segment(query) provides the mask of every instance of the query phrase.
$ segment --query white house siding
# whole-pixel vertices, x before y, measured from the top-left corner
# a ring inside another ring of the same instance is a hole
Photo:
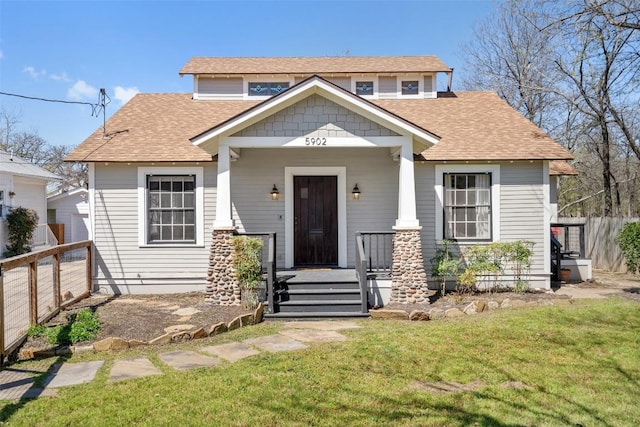
[[[526,240],[534,242],[534,252],[530,281],[532,287],[548,287],[548,268],[544,262],[544,251],[549,249],[544,246],[544,235],[550,231],[544,229],[544,214],[543,169],[542,162],[512,162],[500,164],[500,241],[507,241]],[[430,260],[435,254],[436,245],[435,234],[435,165],[428,163],[417,163],[415,169],[417,191],[416,196],[417,214],[420,221],[425,268],[430,272]]]
[[[13,190],[15,193],[12,203],[13,207],[23,207],[33,209],[38,214],[39,220],[39,224],[47,224],[46,185],[46,181],[15,176],[13,179]]]
[[[56,215],[55,223],[64,224],[64,243],[73,243],[72,234],[72,225],[74,216],[79,215],[89,215],[88,199],[87,201],[88,194],[81,192],[63,197],[57,200],[49,201],[48,204],[48,209],[55,209]]]
[[[337,166],[346,168],[346,176],[347,256],[348,266],[353,267],[355,260],[355,232],[360,231],[369,231],[373,230],[390,231],[397,217],[398,163],[392,160],[389,149],[381,148],[308,148],[253,149],[242,149],[241,158],[231,164],[231,190],[233,205],[233,217],[241,231],[256,232],[276,232],[278,236],[277,261],[280,267],[284,266],[285,200],[285,167],[322,167]],[[352,200],[351,191],[356,182],[362,193],[360,200]],[[270,191],[274,183],[280,191],[280,199],[276,201],[271,200]]]
[[[199,99],[210,99],[235,97],[239,98],[243,97],[243,78],[203,78],[201,77],[197,79],[197,90]]]
[[[138,240],[138,214],[137,167],[153,167],[151,164],[95,164],[94,210],[95,219],[95,260],[97,267],[95,284],[104,292],[117,293],[152,293],[183,292],[193,290],[203,290],[205,285],[211,239],[211,229],[215,213],[216,184],[217,168],[215,163],[186,164],[182,166],[202,166],[204,171],[204,245],[199,247],[183,247],[159,245],[151,247],[140,247]],[[174,173],[181,174],[181,167],[176,164]],[[166,164],[155,164],[164,167],[171,166]]]
[[[232,136],[250,137],[297,136],[311,135],[323,137],[378,136],[396,136],[396,133],[339,105],[318,95],[313,95],[273,115],[268,118],[250,126]]]

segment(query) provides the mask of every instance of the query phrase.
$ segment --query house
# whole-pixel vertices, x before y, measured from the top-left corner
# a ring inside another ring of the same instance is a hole
[[[232,234],[239,232],[276,232],[275,261],[279,269],[312,268],[354,269],[361,262],[357,233],[362,232],[378,246],[365,255],[370,262],[374,251],[381,253],[391,266],[391,274],[373,285],[386,289],[382,300],[425,302],[425,287],[436,243],[444,238],[455,238],[461,246],[494,241],[528,240],[534,242],[534,254],[529,279],[531,287],[550,288],[550,226],[552,207],[550,181],[572,155],[491,92],[453,92],[451,86],[453,69],[434,56],[397,57],[191,58],[178,74],[193,77],[193,93],[139,94],[114,114],[109,121],[75,149],[66,160],[88,162],[90,218],[97,267],[94,280],[104,292],[171,292],[207,289],[211,301],[222,304],[238,303],[239,294],[230,265]],[[449,86],[439,93],[438,78]]]
[[[63,233],[62,234],[63,238],[58,240],[65,243],[72,243],[89,239],[89,214],[88,191],[86,188],[77,188],[51,195],[47,199],[47,210],[48,220],[50,224],[58,224],[62,226]]]
[[[32,247],[55,244],[47,225],[47,184],[53,181],[61,181],[60,177],[19,157],[7,152],[0,150],[0,257],[2,257],[7,245],[7,228],[6,217],[12,208],[23,207],[34,210],[38,215],[39,223],[34,233]]]

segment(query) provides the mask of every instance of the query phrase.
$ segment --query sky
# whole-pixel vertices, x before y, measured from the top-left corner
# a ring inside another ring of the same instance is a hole
[[[58,100],[97,103],[100,88],[104,88],[111,101],[106,108],[107,119],[137,93],[189,93],[193,88],[191,76],[179,77],[178,72],[192,56],[317,56],[436,55],[455,70],[453,88],[464,69],[460,45],[472,37],[475,23],[488,17],[494,4],[491,0],[356,1],[164,1],[160,0],[112,1],[81,0],[73,1],[20,1],[0,0],[0,92]],[[0,94],[0,106],[8,113],[19,117],[18,130],[38,133],[48,144],[77,146],[102,124],[103,116],[94,117],[90,106],[29,100]]]

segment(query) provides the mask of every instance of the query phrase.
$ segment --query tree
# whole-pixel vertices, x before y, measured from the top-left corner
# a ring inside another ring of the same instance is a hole
[[[633,153],[640,161],[638,101],[640,58],[640,32],[632,25],[638,22],[639,5],[637,0],[569,0],[562,2],[546,0],[524,2],[510,1],[498,5],[497,13],[480,25],[475,38],[466,45],[467,63],[472,75],[464,79],[467,86],[474,88],[494,89],[507,102],[573,152],[585,157],[595,157],[598,161],[597,167],[589,166],[589,179],[596,170],[600,175],[600,184],[595,188],[580,186],[582,193],[574,194],[576,200],[601,195],[603,202],[602,215],[609,216],[622,210],[622,199],[634,201],[633,194],[621,196],[620,192],[626,189],[619,184],[637,179],[636,172],[629,168],[628,156]],[[618,168],[617,163],[626,163],[628,168]],[[635,189],[635,182],[625,187]]]
[[[88,171],[85,163],[67,163],[63,160],[70,152],[72,148],[68,146],[56,146],[50,145],[35,132],[19,131],[20,116],[16,113],[7,111],[0,106],[0,149],[14,154],[63,178],[61,189],[65,191],[71,188],[87,186],[88,182]]]

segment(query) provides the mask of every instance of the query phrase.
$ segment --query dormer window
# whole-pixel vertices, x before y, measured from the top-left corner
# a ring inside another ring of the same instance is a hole
[[[419,80],[402,80],[401,85],[401,93],[403,96],[412,95],[416,96],[419,95]]]
[[[277,95],[290,87],[289,82],[248,82],[248,96],[259,96],[261,97]]]
[[[374,92],[374,82],[372,81],[356,81],[355,86],[355,90],[357,95],[362,96],[373,96]]]

